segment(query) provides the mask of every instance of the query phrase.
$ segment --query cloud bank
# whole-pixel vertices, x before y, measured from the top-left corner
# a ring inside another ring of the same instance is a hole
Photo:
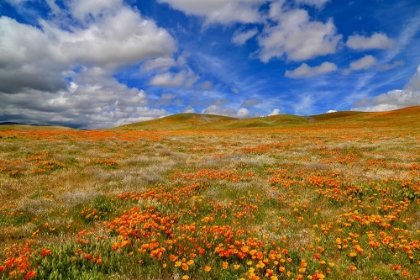
[[[147,108],[147,95],[142,89],[130,88],[113,78],[116,69],[128,65],[133,65],[150,58],[156,59],[145,68],[170,67],[171,63],[169,57],[177,48],[175,40],[165,29],[158,27],[154,21],[142,17],[139,12],[123,5],[121,1],[109,0],[105,1],[68,1],[70,16],[81,24],[62,27],[63,22],[39,20],[40,28],[18,22],[6,16],[0,17],[0,31],[2,35],[0,46],[0,118],[25,122],[50,123],[95,128],[107,127],[129,122],[150,119],[165,115],[166,111]]]
[[[364,111],[384,111],[393,110],[410,106],[415,106],[420,105],[420,65],[419,65],[416,72],[409,81],[403,89],[392,90],[383,94],[381,94],[371,99],[364,100],[358,103],[365,103],[364,106],[360,106],[353,109],[355,110]]]

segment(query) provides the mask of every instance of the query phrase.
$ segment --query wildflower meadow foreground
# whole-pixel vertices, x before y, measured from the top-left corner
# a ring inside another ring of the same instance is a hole
[[[185,129],[174,129],[182,120],[164,126],[146,127],[131,125],[109,130],[85,131],[56,127],[0,126],[0,279],[359,279],[420,279],[420,147],[419,106],[392,112],[343,116],[338,113],[275,126],[229,123]]]

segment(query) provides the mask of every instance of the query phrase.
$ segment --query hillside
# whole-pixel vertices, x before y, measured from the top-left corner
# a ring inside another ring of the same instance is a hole
[[[170,130],[177,130],[194,129],[199,127],[216,126],[221,123],[228,121],[235,120],[234,118],[223,116],[204,114],[183,113],[177,114],[158,119],[125,125],[120,127],[126,129],[137,129]]]
[[[414,125],[413,121],[420,119],[420,106],[415,106],[396,110],[384,112],[371,112],[345,111],[308,116],[307,117],[283,114],[258,118],[253,118],[239,119],[230,117],[215,115],[187,113],[173,115],[159,119],[135,123],[118,127],[113,129],[134,130],[185,130],[208,129],[226,129],[249,128],[260,128],[269,127],[274,128],[289,127],[317,127],[327,125],[343,125],[348,126],[361,125],[376,126],[391,125],[392,122],[396,122],[402,125]]]

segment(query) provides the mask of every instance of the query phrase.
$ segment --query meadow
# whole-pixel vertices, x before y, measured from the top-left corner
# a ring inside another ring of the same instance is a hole
[[[420,106],[395,111],[378,113],[337,113],[306,118],[285,115],[258,119],[238,120],[215,116],[183,115],[110,129],[86,131],[57,127],[37,127],[18,125],[0,125],[0,279],[401,279],[420,279],[420,111]]]

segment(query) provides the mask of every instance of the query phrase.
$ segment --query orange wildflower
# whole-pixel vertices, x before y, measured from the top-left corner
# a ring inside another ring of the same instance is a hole
[[[189,268],[189,266],[185,263],[183,263],[181,268],[185,271],[187,271]]]
[[[51,250],[47,249],[44,248],[41,253],[42,256],[44,257],[51,254]]]
[[[28,272],[27,273],[24,277],[25,280],[28,279],[34,278],[36,274],[36,271],[34,270],[32,270]]]

